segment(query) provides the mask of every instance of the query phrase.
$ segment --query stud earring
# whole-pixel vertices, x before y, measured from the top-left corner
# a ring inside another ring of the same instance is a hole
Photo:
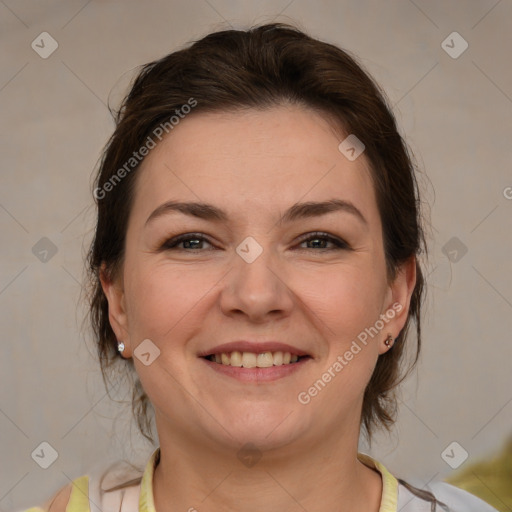
[[[394,340],[392,335],[390,334],[388,334],[388,336],[385,341],[385,345],[389,348],[391,348],[393,344]]]
[[[122,342],[118,342],[118,349],[119,353],[121,353],[122,354],[125,348],[125,346],[123,342],[121,341]]]

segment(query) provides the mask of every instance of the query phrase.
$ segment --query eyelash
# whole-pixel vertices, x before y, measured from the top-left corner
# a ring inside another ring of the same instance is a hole
[[[350,250],[349,245],[344,241],[323,232],[313,232],[299,241],[300,244],[313,240],[318,240],[322,239],[332,243],[337,247],[329,248],[320,248],[315,250],[322,251],[345,250]],[[211,244],[206,237],[198,233],[186,233],[167,240],[161,245],[161,250],[180,250],[197,252],[199,249],[177,249],[177,247],[181,242],[192,240],[205,241]]]

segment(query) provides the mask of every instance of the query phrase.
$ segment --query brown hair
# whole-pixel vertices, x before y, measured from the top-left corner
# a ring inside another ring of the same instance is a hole
[[[158,126],[169,122],[185,105],[195,103],[193,113],[257,108],[262,109],[288,103],[316,110],[343,132],[357,136],[365,145],[365,155],[369,162],[383,228],[383,237],[388,279],[393,280],[400,264],[426,251],[415,168],[408,147],[399,133],[384,93],[352,55],[334,45],[312,38],[293,26],[275,23],[244,30],[226,30],[212,33],[184,48],[143,66],[118,111],[114,113],[116,128],[105,148],[95,182],[95,195],[98,210],[96,231],[88,256],[90,283],[90,314],[104,381],[107,385],[107,370],[117,361],[134,373],[133,361],[122,359],[116,349],[117,341],[109,322],[107,300],[102,290],[99,278],[101,263],[106,264],[106,277],[116,279],[122,267],[127,223],[133,199],[137,165],[126,167],[134,152],[152,138]],[[416,259],[417,281],[412,295],[408,317],[391,350],[380,356],[364,394],[361,422],[370,443],[373,427],[382,426],[389,430],[395,420],[397,405],[395,389],[417,363],[421,344],[421,325],[420,312],[424,287],[422,271]],[[133,391],[132,409],[142,434],[151,441],[151,419],[146,412],[150,403],[136,376]],[[415,355],[407,369],[403,361],[411,320],[416,324]]]

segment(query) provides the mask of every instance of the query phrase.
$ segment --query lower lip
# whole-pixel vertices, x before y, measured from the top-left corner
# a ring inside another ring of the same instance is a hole
[[[245,382],[267,382],[274,381],[292,374],[298,371],[312,359],[309,357],[305,357],[294,363],[264,368],[249,368],[237,367],[225,365],[211,361],[205,358],[200,358],[213,370],[225,375],[239,380]]]

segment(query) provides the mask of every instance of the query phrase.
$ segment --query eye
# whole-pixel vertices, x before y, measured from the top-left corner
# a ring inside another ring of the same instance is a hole
[[[316,232],[309,234],[301,239],[300,244],[312,242],[316,244],[312,247],[306,247],[306,249],[312,248],[316,248],[322,250],[343,250],[341,249],[349,250],[350,248],[348,244],[343,240],[323,232]],[[335,247],[328,247],[325,245],[330,243]]]
[[[161,245],[161,250],[171,250],[198,251],[205,248],[203,244],[212,245],[204,235],[197,233],[185,233],[167,240]],[[323,232],[314,232],[302,237],[299,244],[314,242],[312,247],[304,247],[301,249],[317,249],[323,251],[350,249],[349,245],[343,240]],[[331,247],[327,246],[331,243]]]
[[[187,250],[191,249],[194,250],[203,249],[202,244],[206,242],[206,243],[211,245],[208,241],[203,235],[195,233],[187,233],[175,237],[168,240],[163,243],[161,247],[162,250]],[[183,247],[177,247],[181,244],[184,244]]]

